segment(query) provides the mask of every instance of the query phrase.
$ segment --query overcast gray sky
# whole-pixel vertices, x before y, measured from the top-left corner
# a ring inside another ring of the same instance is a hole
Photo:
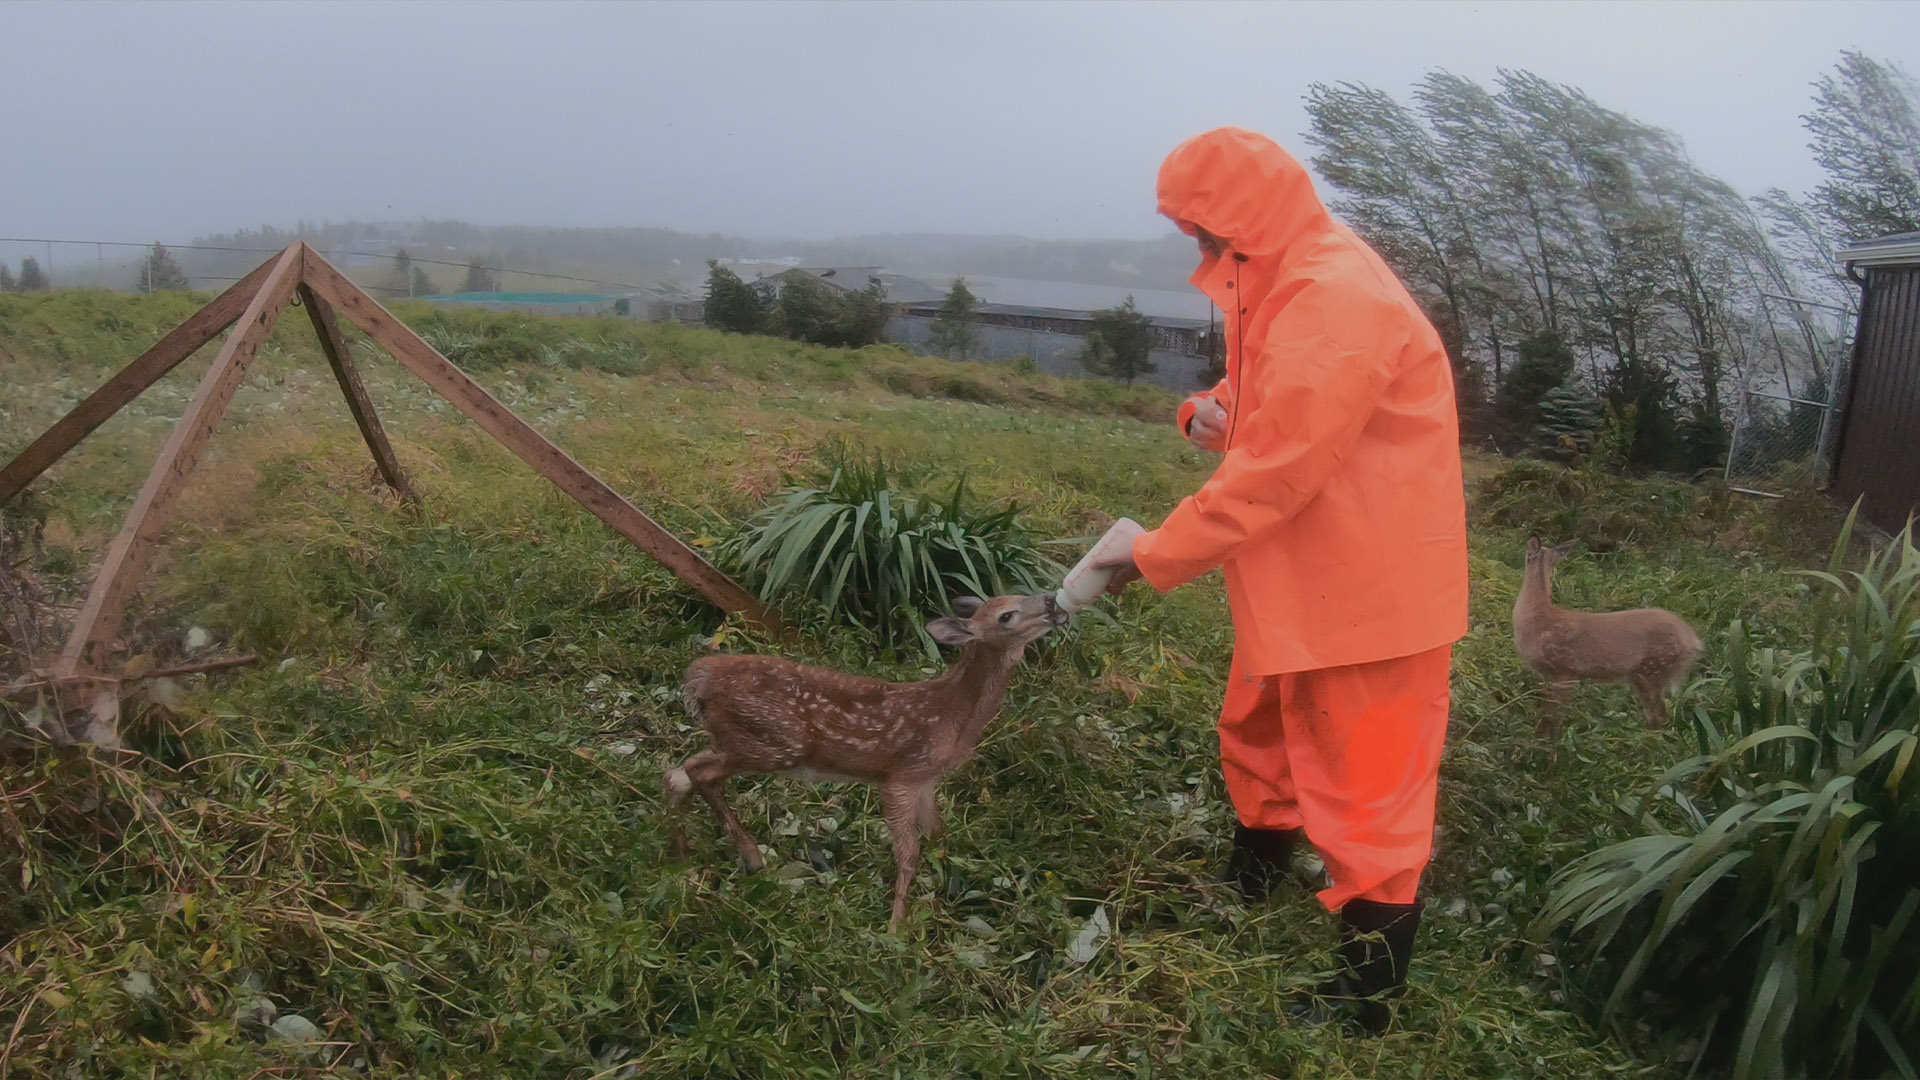
[[[1814,80],[1852,46],[1920,74],[1920,2],[1507,2],[1150,4],[1146,2],[592,3],[38,3],[0,2],[0,67],[9,104],[0,114],[0,235],[113,240],[172,239],[269,222],[447,217],[491,224],[648,225],[739,234],[817,237],[887,231],[991,232],[1061,238],[1154,237],[1168,228],[1154,216],[1153,179],[1160,158],[1183,137],[1223,122],[1257,127],[1304,156],[1302,93],[1314,81],[1364,81],[1404,97],[1412,81],[1437,66],[1486,81],[1501,67],[1521,67],[1582,88],[1604,104],[1679,133],[1699,163],[1750,194],[1777,184],[1798,191],[1818,181],[1798,121]]]

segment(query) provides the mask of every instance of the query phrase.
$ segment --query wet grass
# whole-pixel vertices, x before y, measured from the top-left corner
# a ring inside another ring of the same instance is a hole
[[[1567,1007],[1556,967],[1522,939],[1553,869],[1621,833],[1615,802],[1687,750],[1677,733],[1644,731],[1627,690],[1583,688],[1552,766],[1532,737],[1538,685],[1513,656],[1508,628],[1526,532],[1589,532],[1596,546],[1563,565],[1558,599],[1572,606],[1669,605],[1703,629],[1707,674],[1735,616],[1782,640],[1796,634],[1798,551],[1825,548],[1837,516],[1718,495],[1474,460],[1473,632],[1459,646],[1428,921],[1396,1032],[1375,1042],[1289,1025],[1277,1016],[1287,993],[1329,963],[1334,926],[1303,887],[1250,910],[1214,881],[1228,827],[1212,725],[1232,641],[1217,577],[1163,597],[1138,590],[1022,671],[977,758],[943,789],[949,834],[930,849],[905,938],[885,934],[889,852],[875,801],[864,789],[768,780],[737,782],[736,809],[775,855],[766,874],[745,876],[704,816],[691,861],[665,858],[659,771],[700,744],[675,701],[679,670],[710,647],[763,648],[382,358],[361,353],[371,391],[426,504],[410,516],[384,498],[302,319],[278,329],[186,497],[132,624],[131,652],[178,660],[190,628],[267,658],[255,669],[194,681],[126,726],[136,757],[16,750],[0,768],[0,1076],[246,1076],[336,1068],[374,1076],[1681,1076],[1686,1066],[1637,1056]],[[1170,397],[869,350],[847,353],[678,328],[471,317],[435,331],[505,342],[476,374],[509,405],[667,526],[704,545],[762,503],[833,434],[855,438],[1030,506],[1024,521],[1041,537],[1085,536],[1121,514],[1155,522],[1208,467],[1172,432]],[[0,296],[0,454],[9,454],[193,306],[174,297]],[[32,571],[51,604],[72,603],[211,351],[207,349],[39,482],[46,532]],[[924,669],[854,629],[821,629],[798,648],[801,658],[903,679]],[[265,1025],[290,1014],[315,1024],[323,1042],[303,1047]],[[1088,957],[1067,947],[1098,916],[1111,928]]]

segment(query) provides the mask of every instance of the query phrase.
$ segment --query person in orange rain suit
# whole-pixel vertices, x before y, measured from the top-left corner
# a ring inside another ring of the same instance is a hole
[[[1318,897],[1342,921],[1341,970],[1290,1010],[1313,1022],[1342,1017],[1375,1034],[1387,1023],[1386,999],[1403,989],[1419,918],[1419,885],[1432,848],[1438,767],[1448,718],[1451,647],[1466,632],[1468,593],[1464,494],[1451,366],[1437,331],[1382,259],[1322,206],[1306,170],[1273,140],[1230,126],[1200,134],[1172,150],[1158,174],[1159,211],[1199,241],[1202,259],[1191,281],[1223,310],[1228,342],[1226,378],[1181,405],[1177,422],[1191,442],[1224,455],[1206,484],[1113,561],[1113,593],[1140,577],[1161,592],[1223,568],[1236,640],[1219,728],[1224,780],[1238,819],[1228,873],[1254,901],[1285,868],[1302,830],[1320,853],[1332,883]]]

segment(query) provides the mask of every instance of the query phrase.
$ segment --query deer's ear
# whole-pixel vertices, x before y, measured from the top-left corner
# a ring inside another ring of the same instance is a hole
[[[955,613],[962,618],[971,618],[983,606],[984,601],[976,597],[970,596],[962,596],[954,599],[952,606]]]
[[[1537,535],[1530,535],[1527,540],[1526,545],[1526,549],[1529,554],[1538,552],[1541,548],[1541,544]]]
[[[952,646],[962,645],[973,640],[975,636],[974,629],[971,623],[964,619],[949,617],[943,617],[930,621],[927,625],[927,632],[937,643]]]

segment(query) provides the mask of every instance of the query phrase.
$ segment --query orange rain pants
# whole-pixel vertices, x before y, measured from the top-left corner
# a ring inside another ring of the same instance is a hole
[[[1395,904],[1409,901],[1431,849],[1436,769],[1446,724],[1449,650],[1468,628],[1465,502],[1451,366],[1442,341],[1422,309],[1376,252],[1326,211],[1305,168],[1277,144],[1254,132],[1227,126],[1188,139],[1167,156],[1158,179],[1159,210],[1190,235],[1212,234],[1227,250],[1204,254],[1191,282],[1219,306],[1226,322],[1227,376],[1211,392],[1228,414],[1221,461],[1208,481],[1133,544],[1133,559],[1147,583],[1164,592],[1218,568],[1223,571],[1237,642],[1220,728],[1223,767],[1236,809],[1247,826],[1304,826],[1335,882],[1320,898],[1333,909],[1356,896]],[[1190,402],[1177,417],[1183,428],[1194,412]]]
[[[1408,657],[1264,678],[1248,677],[1234,664],[1219,725],[1223,776],[1239,821],[1254,829],[1303,829],[1327,868],[1332,885],[1317,896],[1332,911],[1355,897],[1390,904],[1412,904],[1431,853],[1438,769],[1448,718],[1451,645]]]

